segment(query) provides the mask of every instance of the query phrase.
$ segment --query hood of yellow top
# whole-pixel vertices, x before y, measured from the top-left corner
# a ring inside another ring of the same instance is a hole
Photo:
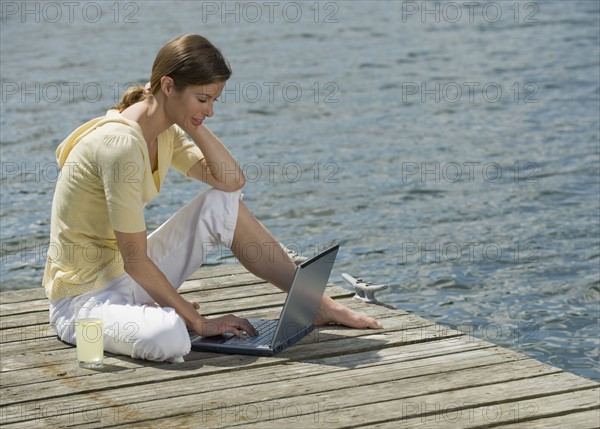
[[[56,149],[56,157],[59,167],[63,167],[67,159],[69,154],[75,145],[81,141],[87,135],[99,127],[107,123],[122,123],[128,125],[132,125],[115,110],[111,110],[107,112],[106,116],[96,118],[82,125],[72,132]]]

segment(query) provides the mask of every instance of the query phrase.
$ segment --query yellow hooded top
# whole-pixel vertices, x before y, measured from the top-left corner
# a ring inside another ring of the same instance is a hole
[[[118,247],[114,231],[129,233],[145,231],[144,206],[157,196],[168,169],[171,165],[184,174],[203,157],[198,147],[186,138],[183,131],[175,124],[158,136],[158,169],[152,173],[147,145],[138,123],[124,118],[117,110],[110,110],[105,116],[94,119],[76,129],[57,147],[56,156],[61,173],[57,183],[52,205],[50,239],[43,281],[48,299],[55,300],[86,293],[103,287],[110,281],[124,273],[123,262]]]

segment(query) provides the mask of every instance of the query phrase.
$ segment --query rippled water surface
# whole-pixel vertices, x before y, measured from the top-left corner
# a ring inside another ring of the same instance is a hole
[[[585,377],[599,379],[598,358],[600,272],[599,99],[599,3],[595,1],[483,2],[472,10],[463,2],[431,2],[427,14],[423,2],[334,2],[227,3],[221,2],[81,2],[71,10],[42,3],[29,14],[3,10],[1,33],[2,111],[1,120],[2,187],[1,201],[2,291],[40,285],[54,184],[58,173],[53,156],[55,147],[73,128],[108,109],[130,82],[147,82],[156,50],[170,38],[190,32],[205,34],[227,55],[235,73],[207,125],[222,138],[243,166],[247,176],[246,201],[260,219],[285,243],[307,255],[336,239],[343,245],[332,279],[340,285],[342,271],[390,286],[378,298],[400,308],[511,348]],[[160,197],[147,207],[147,224],[153,229],[205,186],[171,173]]]

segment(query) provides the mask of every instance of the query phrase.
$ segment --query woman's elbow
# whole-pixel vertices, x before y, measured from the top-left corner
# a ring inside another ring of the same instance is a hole
[[[244,174],[240,172],[235,178],[234,180],[227,181],[221,183],[220,189],[227,192],[234,192],[242,189],[245,185],[245,179]]]
[[[241,190],[245,185],[245,178],[243,174],[241,174],[240,178],[234,184],[233,182],[233,187],[234,187],[233,191]]]

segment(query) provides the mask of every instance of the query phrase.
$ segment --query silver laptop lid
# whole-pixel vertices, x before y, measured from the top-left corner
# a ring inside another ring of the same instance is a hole
[[[293,282],[281,313],[279,322],[270,346],[274,347],[280,343],[294,337],[307,329],[312,328],[334,263],[339,249],[339,243],[302,263],[297,267]]]

